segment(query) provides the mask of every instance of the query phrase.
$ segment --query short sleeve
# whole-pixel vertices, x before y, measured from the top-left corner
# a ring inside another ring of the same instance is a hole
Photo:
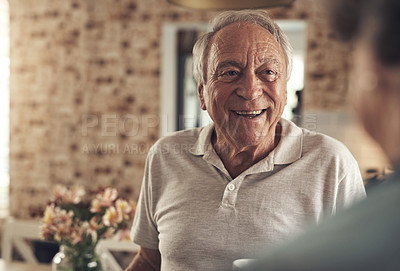
[[[151,151],[150,151],[146,161],[145,170],[138,202],[136,211],[131,230],[131,238],[133,242],[137,244],[146,248],[153,249],[158,249],[158,242],[159,244],[157,226],[154,220],[154,216],[152,190],[152,176],[151,172],[152,160],[153,156]]]
[[[366,198],[366,193],[362,177],[358,167],[357,163],[353,157],[351,162],[346,165],[346,172],[340,181],[337,194],[336,205],[337,210],[339,210],[348,207],[358,201],[362,199]]]

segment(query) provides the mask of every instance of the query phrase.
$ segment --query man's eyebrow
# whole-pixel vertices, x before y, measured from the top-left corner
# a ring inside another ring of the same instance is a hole
[[[262,59],[260,62],[263,64],[259,65],[259,68],[268,67],[273,67],[279,71],[281,73],[284,66],[284,65],[279,59],[273,58],[265,58],[267,59]]]
[[[273,58],[264,58],[266,59],[261,59],[260,63],[261,62],[264,64],[262,65],[267,64],[273,64],[280,65],[282,64],[281,61],[277,60],[279,59]]]
[[[227,61],[222,61],[222,62],[218,64],[216,70],[220,70],[225,68],[228,67],[234,67],[243,68],[243,64],[237,61],[231,60],[225,60]],[[271,64],[281,67],[282,63],[278,59],[274,58],[266,58],[260,60],[261,64],[260,66]]]
[[[241,68],[244,66],[239,62],[231,60],[227,60],[222,62],[217,65],[217,69],[215,70],[219,70],[224,68],[233,66],[236,67]]]

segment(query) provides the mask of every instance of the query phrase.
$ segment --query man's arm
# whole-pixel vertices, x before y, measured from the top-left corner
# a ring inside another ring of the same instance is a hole
[[[142,247],[141,246],[137,255],[136,255],[125,271],[159,271],[161,266],[161,255],[159,251],[159,250],[150,249]]]

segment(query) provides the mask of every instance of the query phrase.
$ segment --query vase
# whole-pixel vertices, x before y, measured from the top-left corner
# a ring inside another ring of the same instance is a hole
[[[100,271],[102,270],[99,258],[94,250],[94,246],[88,247],[78,247],[78,248],[66,246],[60,246],[60,251],[53,257],[52,264],[52,271]]]

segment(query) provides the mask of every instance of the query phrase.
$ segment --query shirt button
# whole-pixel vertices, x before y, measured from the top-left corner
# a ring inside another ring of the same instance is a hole
[[[235,185],[231,183],[229,184],[228,185],[228,190],[233,191],[235,189]]]

